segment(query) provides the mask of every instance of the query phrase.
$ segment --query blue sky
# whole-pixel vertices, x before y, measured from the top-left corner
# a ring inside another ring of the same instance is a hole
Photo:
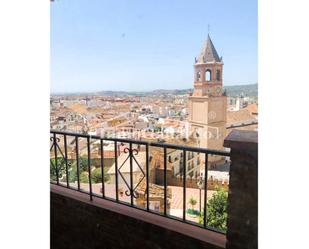
[[[51,92],[73,92],[84,91],[117,90],[140,91],[158,89],[181,89],[193,87],[193,71],[194,57],[197,56],[207,36],[209,23],[210,27],[210,35],[219,55],[223,57],[224,64],[223,77],[223,85],[248,84],[257,82],[257,0],[122,0],[57,0],[51,4]]]

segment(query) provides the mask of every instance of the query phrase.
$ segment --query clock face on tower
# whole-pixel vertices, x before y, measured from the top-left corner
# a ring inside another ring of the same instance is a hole
[[[208,94],[211,94],[212,91],[212,87],[209,87],[208,90]]]
[[[219,94],[221,93],[221,87],[217,87],[216,89],[216,93]]]

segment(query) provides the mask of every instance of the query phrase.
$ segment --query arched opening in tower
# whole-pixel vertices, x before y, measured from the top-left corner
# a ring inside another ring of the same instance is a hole
[[[206,81],[211,81],[211,70],[207,69],[205,73],[205,77]]]

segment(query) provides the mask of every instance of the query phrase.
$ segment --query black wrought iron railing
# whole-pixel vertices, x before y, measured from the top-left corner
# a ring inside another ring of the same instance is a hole
[[[220,161],[224,164],[230,152],[170,144],[127,139],[111,138],[51,130],[50,146],[50,183],[55,184],[89,194],[90,201],[95,197],[112,201],[194,225],[221,233],[226,233],[220,229],[207,225],[207,219],[208,169],[210,157],[216,157],[216,161]],[[189,152],[191,157],[190,166],[193,177],[187,174],[188,169],[187,165]],[[195,157],[198,163],[192,166]],[[198,203],[199,211],[194,208]],[[174,160],[170,160],[173,156]]]

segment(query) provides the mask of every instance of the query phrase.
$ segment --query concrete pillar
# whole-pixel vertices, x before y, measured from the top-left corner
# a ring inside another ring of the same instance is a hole
[[[258,186],[257,182],[258,174],[258,133],[254,131],[233,130],[224,141],[224,146],[231,149],[231,156],[230,177],[228,203],[227,239],[226,249],[257,249],[258,245],[257,239],[258,227],[257,223],[258,211],[257,202],[258,204]]]

